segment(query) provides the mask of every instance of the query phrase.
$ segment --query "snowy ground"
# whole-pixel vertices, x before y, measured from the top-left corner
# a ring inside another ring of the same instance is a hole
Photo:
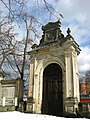
[[[75,119],[78,120],[82,119],[80,120],[84,119],[82,120],[88,120],[90,119],[80,118],[70,118],[58,117],[54,116],[42,115],[32,114],[26,113],[22,113],[14,111],[12,112],[0,112],[0,120],[69,120],[67,119],[73,120]]]

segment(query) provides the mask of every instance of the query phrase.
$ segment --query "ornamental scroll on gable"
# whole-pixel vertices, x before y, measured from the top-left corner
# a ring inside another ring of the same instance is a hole
[[[49,22],[47,25],[43,26],[42,27],[43,32],[42,39],[40,41],[40,45],[42,45],[53,42],[59,41],[64,38],[64,36],[61,32],[60,28],[61,26],[61,22],[59,21],[55,22]]]

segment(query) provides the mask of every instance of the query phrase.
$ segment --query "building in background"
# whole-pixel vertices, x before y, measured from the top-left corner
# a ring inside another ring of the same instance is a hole
[[[89,111],[90,113],[90,78],[89,77],[86,77],[82,78],[82,79],[79,84],[80,86],[80,111]]]

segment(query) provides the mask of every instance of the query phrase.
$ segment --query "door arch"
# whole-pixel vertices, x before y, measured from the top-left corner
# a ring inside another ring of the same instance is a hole
[[[61,67],[57,64],[55,63],[51,63],[53,64],[49,64],[44,70],[43,75],[43,90],[42,105],[42,113],[52,115],[62,115],[63,111],[63,96],[62,81],[62,71]]]

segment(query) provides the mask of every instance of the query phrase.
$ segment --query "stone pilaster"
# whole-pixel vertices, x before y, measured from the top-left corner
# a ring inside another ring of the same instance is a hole
[[[30,63],[30,77],[29,84],[28,97],[32,97],[33,95],[33,91],[34,79],[34,64],[32,63]]]
[[[31,112],[32,114],[34,110],[34,105],[35,101],[34,96],[34,87],[35,89],[34,84],[34,72],[35,66],[34,59],[32,60],[31,58],[30,67],[30,76],[29,85],[28,94],[27,107],[27,111]]]
[[[66,93],[65,108],[66,108],[65,111],[68,112],[75,112],[75,109],[78,108],[79,96],[79,83],[78,85],[79,81],[78,83],[77,70],[77,53],[75,51],[74,47],[72,46],[71,45],[70,49],[68,49],[65,53],[65,57],[66,71]]]

